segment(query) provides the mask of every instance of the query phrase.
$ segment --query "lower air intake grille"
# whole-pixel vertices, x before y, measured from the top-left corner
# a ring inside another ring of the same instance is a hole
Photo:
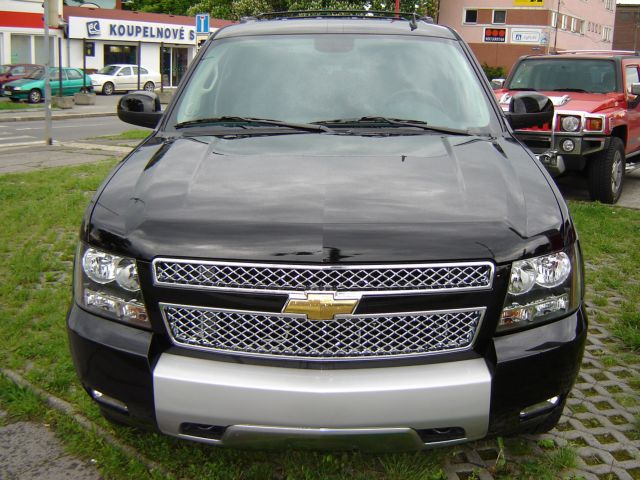
[[[310,321],[303,315],[228,311],[210,308],[161,304],[162,312],[173,342],[182,346],[219,352],[258,356],[272,356],[313,360],[394,357],[400,356],[429,354],[467,349],[471,347],[484,313],[484,308],[433,312],[417,312],[397,314],[353,315],[337,316],[335,320],[325,321]]]

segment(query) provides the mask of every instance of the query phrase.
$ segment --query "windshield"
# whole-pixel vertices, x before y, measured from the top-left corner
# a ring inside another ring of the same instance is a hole
[[[382,117],[426,122],[430,125],[464,130],[488,128],[491,117],[486,96],[464,53],[455,41],[425,37],[370,35],[323,35],[258,36],[219,40],[206,52],[180,98],[170,120],[171,125],[207,118],[236,117],[269,119],[290,122],[306,123],[367,117]]]
[[[528,59],[521,62],[514,73],[507,88],[514,90],[518,89],[544,91],[573,91],[593,93],[604,93],[616,91],[615,65],[613,61],[607,60],[583,59]]]
[[[98,74],[114,76],[120,67],[112,65],[109,65],[104,67],[97,72]]]

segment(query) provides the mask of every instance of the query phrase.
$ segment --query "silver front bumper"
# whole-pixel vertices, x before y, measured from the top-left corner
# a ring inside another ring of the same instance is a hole
[[[383,437],[407,448],[425,447],[415,430],[457,427],[465,430],[464,438],[435,444],[452,443],[482,438],[487,434],[490,406],[491,377],[484,359],[425,365],[382,368],[326,370],[271,367],[220,362],[165,353],[161,355],[153,374],[156,417],[160,430],[166,434],[209,443],[239,446],[260,446],[279,439],[319,440],[318,449],[345,439],[370,441],[372,437]],[[219,438],[208,438],[184,433],[183,424],[212,425],[225,431]]]

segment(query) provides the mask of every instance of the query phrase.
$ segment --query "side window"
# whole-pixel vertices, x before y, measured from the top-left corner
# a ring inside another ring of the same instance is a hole
[[[51,81],[57,81],[60,77],[60,69],[56,67],[57,68],[51,68],[49,72],[51,72],[49,74]],[[62,71],[62,79],[63,81],[67,79],[67,77],[64,68]]]
[[[626,92],[630,94],[632,83],[640,83],[640,78],[638,74],[638,66],[633,65],[625,67],[625,80]]]
[[[116,75],[120,76],[124,76],[131,75],[131,67],[125,67],[120,70],[120,72]]]
[[[465,12],[464,23],[468,23],[473,24],[477,23],[478,10],[468,9]]]
[[[81,79],[82,77],[81,73],[78,70],[74,69],[70,69],[65,72],[67,72],[67,76],[69,80],[74,80]]]
[[[25,67],[23,66],[17,66],[13,68],[12,67],[11,74],[14,75],[21,75],[25,74]]]
[[[141,74],[145,74],[144,75],[148,74],[148,70],[143,67],[140,67],[140,70]]]
[[[136,66],[137,67],[132,67],[133,69],[133,75],[137,75],[138,73],[138,67]]]

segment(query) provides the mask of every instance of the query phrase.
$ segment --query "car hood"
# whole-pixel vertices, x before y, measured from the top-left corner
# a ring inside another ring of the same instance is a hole
[[[5,83],[4,86],[23,87],[28,87],[34,85],[34,86],[40,82],[42,82],[42,80],[30,79],[26,79],[22,78]]]
[[[597,93],[567,92],[547,91],[540,91],[540,93],[548,97],[552,100],[556,111],[575,111],[591,113],[596,113],[610,108],[617,107],[624,99],[623,95],[616,92],[603,94]],[[521,92],[517,91],[501,90],[497,90],[495,94],[503,110],[507,111],[509,106],[510,97]]]
[[[84,239],[95,245],[147,261],[158,255],[265,261],[323,262],[371,262],[479,259],[491,258],[500,263],[527,254],[544,252],[563,244],[563,216],[553,182],[518,143],[508,139],[492,140],[480,137],[429,135],[378,137],[347,136],[320,134],[297,134],[291,135],[233,138],[199,137],[163,143],[154,138],[138,148],[113,174],[99,194],[90,220],[85,223]]]

